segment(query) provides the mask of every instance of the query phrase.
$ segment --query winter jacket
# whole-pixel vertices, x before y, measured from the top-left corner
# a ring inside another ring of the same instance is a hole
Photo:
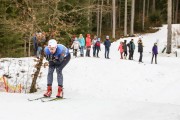
[[[57,51],[53,54],[51,54],[51,52],[49,50],[48,46],[45,47],[44,52],[46,56],[46,57],[52,55],[52,57],[55,57],[53,58],[59,60],[60,59],[62,54],[64,54],[64,58],[65,57],[70,54],[68,49],[63,45],[62,44],[58,44],[56,50]]]
[[[86,41],[86,47],[90,47],[91,45],[91,41],[90,34],[87,34]]]
[[[129,51],[134,51],[135,49],[135,44],[131,41],[126,45],[129,47]]]
[[[79,49],[81,46],[78,40],[75,40],[71,46],[71,48],[75,49]]]
[[[125,42],[123,45],[123,49],[126,53],[127,49],[127,46]]]
[[[78,40],[80,44],[80,46],[85,46],[85,40],[83,36],[82,38],[78,38]]]
[[[135,46],[134,42],[131,42],[132,50],[134,51],[135,50]]]
[[[143,52],[143,46],[142,42],[139,42],[138,45],[138,52]]]
[[[109,39],[106,39],[104,43],[105,47],[109,48],[111,45],[111,43]]]
[[[120,44],[118,48],[118,52],[120,49],[120,53],[123,53],[124,49],[123,51],[123,44]]]
[[[154,45],[152,49],[153,54],[158,54],[158,50],[157,45]]]

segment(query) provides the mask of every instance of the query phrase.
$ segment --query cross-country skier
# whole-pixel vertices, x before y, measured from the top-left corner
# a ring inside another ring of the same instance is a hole
[[[46,97],[50,97],[52,93],[53,74],[54,70],[56,69],[57,74],[58,90],[56,97],[59,98],[59,97],[63,97],[63,76],[62,71],[63,69],[67,64],[70,60],[71,58],[71,56],[68,49],[63,45],[61,44],[57,44],[57,41],[53,39],[52,39],[48,41],[48,46],[45,47],[44,51],[46,56],[46,60],[49,61],[49,68],[47,78],[47,92],[43,95]]]

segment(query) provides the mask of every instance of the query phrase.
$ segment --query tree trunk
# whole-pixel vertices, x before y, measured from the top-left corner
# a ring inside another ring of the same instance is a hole
[[[124,36],[127,36],[127,0],[125,0],[125,7],[124,20]]]
[[[131,28],[130,35],[132,36],[134,33],[134,21],[135,7],[135,0],[132,0],[131,13]]]
[[[115,34],[116,26],[115,27],[116,23],[116,9],[115,11],[116,7],[116,4],[115,6],[116,0],[112,0],[112,4],[113,16],[113,25],[112,34],[112,38],[116,39],[115,38]]]
[[[91,11],[89,7],[87,15],[88,14],[87,18],[88,22],[88,23],[87,27],[88,25],[88,32],[90,33],[91,20],[90,22],[91,19],[90,18],[91,15],[90,12]],[[91,5],[91,0],[89,0],[89,5]]]
[[[99,0],[98,1],[97,5],[98,3],[97,7],[98,5],[97,10],[98,8],[97,13],[97,36],[99,36]]]
[[[155,2],[155,0],[153,0],[152,11],[154,13],[156,9]]]
[[[100,20],[100,31],[99,35],[100,33],[99,37],[101,37],[102,25],[102,19],[103,7],[103,3],[104,5],[103,0],[101,2],[101,7]]]
[[[119,2],[119,30],[121,27],[121,0]]]
[[[44,43],[41,47],[43,48],[41,54],[41,56],[38,63],[35,65],[37,69],[36,70],[34,74],[34,77],[33,77],[30,89],[30,93],[33,93],[37,91],[36,86],[36,82],[41,69],[41,67],[43,63],[44,55],[44,51],[43,53],[45,42]]]
[[[143,15],[142,20],[143,18],[142,23],[142,29],[144,32],[144,28],[145,18],[145,0],[143,0]]]
[[[176,0],[176,9],[175,20],[175,24],[177,24],[178,14],[178,10],[179,0]]]
[[[25,42],[27,41],[25,37],[24,44],[24,57],[26,57],[27,56],[26,51],[27,47],[26,46],[27,43]]]
[[[28,57],[32,56],[30,55],[31,51],[31,34],[32,36],[31,31],[29,36],[29,40],[28,53]]]
[[[166,53],[169,54],[171,53],[171,46],[172,32],[172,27],[171,23],[172,19],[172,0],[168,0],[168,11],[167,9],[168,15],[168,27],[167,40],[167,48]]]
[[[149,0],[147,0],[147,18],[149,15]]]
[[[172,22],[174,25],[175,21],[175,0],[172,0]]]

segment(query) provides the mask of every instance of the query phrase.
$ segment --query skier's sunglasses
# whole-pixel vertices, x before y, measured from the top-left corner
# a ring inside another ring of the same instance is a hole
[[[49,50],[52,51],[56,50],[56,47],[49,47]]]

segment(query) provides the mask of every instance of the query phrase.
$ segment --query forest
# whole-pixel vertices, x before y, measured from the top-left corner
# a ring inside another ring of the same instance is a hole
[[[168,4],[171,3],[170,9],[170,24],[180,24],[180,4],[179,0],[0,0],[0,57],[25,57],[33,55],[33,45],[32,40],[33,34],[38,32],[45,33],[46,40],[53,38],[59,42],[69,47],[71,44],[71,39],[73,35],[79,36],[79,34],[83,34],[84,38],[87,34],[91,34],[91,38],[95,35],[101,38],[102,42],[104,40],[106,35],[109,35],[112,42],[121,37],[132,36],[139,34],[154,32],[159,29],[154,29],[168,23]]]

